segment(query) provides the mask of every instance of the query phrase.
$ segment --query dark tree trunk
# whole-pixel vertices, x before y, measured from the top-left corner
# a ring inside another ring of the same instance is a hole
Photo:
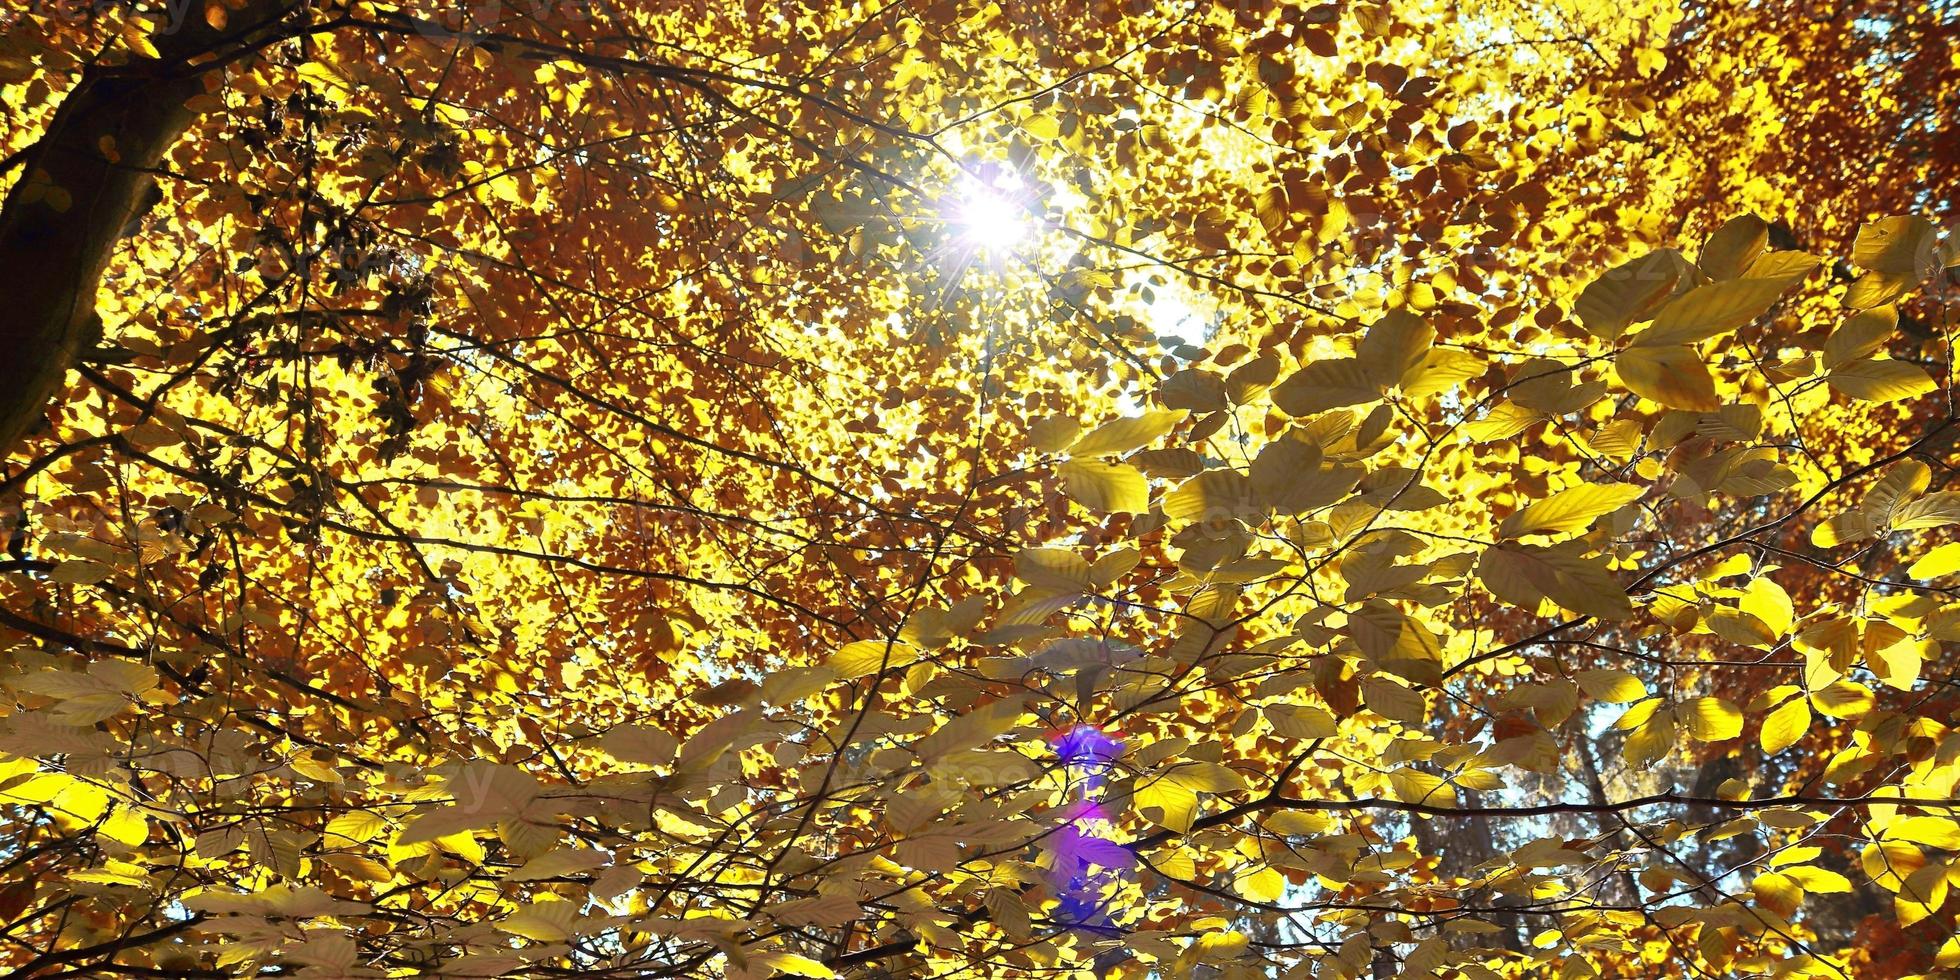
[[[127,65],[88,68],[57,111],[44,135],[23,154],[20,176],[0,207],[0,264],[8,283],[7,299],[0,309],[0,456],[5,456],[34,425],[80,355],[100,336],[94,296],[121,232],[153,190],[153,171],[196,116],[184,103],[205,91],[200,62],[249,44],[291,9],[290,0],[248,0],[221,31],[205,21],[201,2],[171,4],[172,14],[182,22],[163,25],[152,39],[160,58],[133,58]]]

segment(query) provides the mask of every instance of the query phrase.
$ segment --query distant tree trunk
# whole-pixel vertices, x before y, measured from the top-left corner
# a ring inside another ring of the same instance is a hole
[[[1391,951],[1384,949],[1377,949],[1372,961],[1372,970],[1375,980],[1394,980],[1398,973],[1397,963]]]
[[[1439,878],[1474,877],[1473,869],[1501,854],[1495,842],[1491,820],[1483,817],[1445,820],[1413,817],[1411,821],[1412,832],[1422,853],[1438,857],[1437,874]],[[1493,910],[1492,921],[1504,929],[1496,938],[1502,947],[1514,951],[1522,951],[1521,918],[1516,912],[1502,911],[1511,901],[1494,891],[1478,888],[1477,893],[1486,896]],[[1470,790],[1460,790],[1463,804],[1470,809],[1484,805],[1479,794]],[[1477,902],[1477,894],[1466,894],[1464,900],[1468,903]]]
[[[1573,740],[1580,763],[1580,769],[1588,794],[1589,801],[1603,810],[1597,817],[1598,832],[1616,848],[1622,844],[1622,832],[1612,815],[1604,810],[1609,801],[1597,755],[1597,741],[1589,738],[1578,738]],[[1632,873],[1620,872],[1612,874],[1604,886],[1604,897],[1618,904],[1632,906],[1641,901]]]
[[[5,456],[34,425],[76,361],[100,336],[94,296],[123,228],[138,212],[153,187],[155,167],[196,116],[184,103],[204,92],[203,71],[191,61],[199,56],[237,50],[293,9],[290,0],[248,0],[242,9],[230,11],[222,31],[206,21],[202,2],[171,4],[172,13],[183,21],[161,25],[151,40],[161,57],[110,67],[90,66],[63,102],[42,137],[22,157],[19,176],[0,209],[0,265],[9,283],[6,301],[0,309],[0,451]]]

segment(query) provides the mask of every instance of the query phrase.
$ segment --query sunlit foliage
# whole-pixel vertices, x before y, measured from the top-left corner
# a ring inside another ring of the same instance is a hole
[[[1960,730],[1960,494],[1948,291],[1959,282],[1960,6],[1950,2],[1083,2],[767,3],[753,0],[19,2],[1,12],[0,309],[0,963],[20,976],[1901,977],[1960,968]]]

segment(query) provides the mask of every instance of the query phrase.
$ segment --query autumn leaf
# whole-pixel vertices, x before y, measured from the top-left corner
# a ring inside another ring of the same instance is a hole
[[[1651,325],[1634,336],[1633,347],[1662,347],[1695,343],[1736,329],[1753,321],[1767,311],[1790,287],[1791,279],[1740,278],[1715,282],[1695,288],[1679,296],[1660,309]]]
[[[1675,707],[1676,716],[1692,737],[1705,741],[1721,741],[1737,737],[1742,729],[1743,717],[1735,705],[1719,697],[1699,697],[1683,702]]]
[[[1660,249],[1613,268],[1585,288],[1574,305],[1574,311],[1591,334],[1610,342],[1621,336],[1629,326],[1652,318],[1689,272],[1689,265],[1680,253],[1672,249]]]
[[[1242,791],[1245,787],[1243,779],[1229,769],[1215,764],[1194,762],[1173,765],[1140,780],[1132,800],[1138,811],[1158,825],[1180,833],[1189,832],[1195,819],[1200,793],[1216,793]]]
[[[1639,700],[1647,696],[1647,686],[1635,676],[1623,670],[1611,669],[1596,669],[1579,672],[1576,679],[1579,685],[1588,695],[1599,700],[1614,703],[1625,703]]]
[[[1517,537],[1529,534],[1582,532],[1600,517],[1613,512],[1640,497],[1644,492],[1643,488],[1630,484],[1582,484],[1558,492],[1507,517],[1498,529],[1501,536]]]
[[[1932,268],[1932,244],[1936,230],[1932,223],[1919,216],[1904,215],[1884,218],[1867,223],[1861,227],[1852,246],[1852,259],[1859,267],[1879,273],[1904,276],[1923,275]]]
[[[1404,309],[1390,312],[1368,328],[1357,346],[1356,358],[1366,376],[1377,390],[1384,390],[1397,384],[1423,361],[1435,338],[1435,330],[1425,322]]]
[[[1127,464],[1072,459],[1063,463],[1059,468],[1065,491],[1069,496],[1090,509],[1103,512],[1136,513],[1147,511],[1149,506],[1147,482],[1143,474]]]
[[[836,678],[850,680],[908,664],[919,658],[916,649],[906,644],[873,640],[862,640],[845,645],[833,654],[824,665]]]
[[[1477,566],[1479,579],[1499,598],[1532,613],[1547,599],[1577,613],[1609,619],[1623,619],[1632,613],[1631,604],[1623,590],[1613,581],[1602,560],[1584,556],[1578,541],[1556,546],[1498,545],[1485,550]]]
[[[1382,388],[1376,381],[1376,371],[1356,358],[1335,358],[1309,363],[1280,382],[1270,393],[1274,404],[1290,415],[1298,417],[1309,416],[1335,408],[1374,401],[1380,397]]]
[[[1693,411],[1714,411],[1719,407],[1714,382],[1701,358],[1691,348],[1683,346],[1636,346],[1623,349],[1615,359],[1615,366],[1622,382],[1632,392],[1667,407]]]
[[[1185,415],[1180,411],[1152,411],[1136,417],[1115,419],[1100,426],[1081,437],[1068,447],[1068,453],[1078,457],[1106,456],[1126,453],[1153,443],[1174,427]]]
[[[1868,358],[1838,365],[1825,377],[1830,387],[1853,398],[1878,402],[1889,402],[1912,398],[1934,391],[1937,386],[1931,377],[1918,366],[1895,360]]]
[[[1786,700],[1767,715],[1763,721],[1760,736],[1761,747],[1765,753],[1774,754],[1782,751],[1802,739],[1811,724],[1812,716],[1807,699],[1801,696],[1795,696]]]
[[[1763,251],[1767,245],[1769,226],[1762,218],[1752,214],[1742,214],[1728,220],[1709,237],[1697,257],[1696,264],[1703,274],[1716,281],[1730,280],[1740,276]]]
[[[1822,366],[1830,370],[1862,360],[1879,351],[1896,330],[1898,315],[1895,307],[1884,306],[1855,313],[1833,331],[1825,342],[1821,351]]]

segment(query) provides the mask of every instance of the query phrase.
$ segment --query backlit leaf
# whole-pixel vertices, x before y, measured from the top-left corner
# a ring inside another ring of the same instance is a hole
[[[1582,484],[1560,491],[1507,517],[1498,529],[1501,536],[1508,537],[1545,533],[1566,533],[1584,531],[1598,518],[1617,510],[1640,497],[1645,492],[1643,488],[1633,484]]]
[[[1061,464],[1058,470],[1067,494],[1086,507],[1098,512],[1139,513],[1149,509],[1148,485],[1145,477],[1133,467],[1122,463],[1106,463],[1093,460],[1071,459]]]
[[[1901,361],[1886,359],[1865,359],[1839,365],[1831,370],[1826,379],[1830,387],[1851,397],[1870,401],[1887,402],[1916,397],[1934,390],[1938,386],[1921,367]]]
[[[1804,697],[1798,696],[1789,699],[1769,713],[1763,720],[1760,733],[1760,743],[1764,753],[1773,754],[1780,752],[1799,741],[1808,730],[1812,716],[1808,702]]]
[[[1691,699],[1676,706],[1676,715],[1691,736],[1704,741],[1720,741],[1739,736],[1744,718],[1735,705],[1722,698],[1710,696]]]
[[[1630,391],[1667,407],[1693,411],[1715,411],[1719,406],[1713,380],[1701,358],[1693,349],[1683,346],[1640,346],[1624,349],[1614,360],[1621,381]]]
[[[1139,416],[1115,419],[1102,425],[1082,436],[1067,448],[1070,454],[1079,457],[1089,457],[1121,454],[1149,445],[1170,431],[1186,414],[1181,411],[1148,411]]]

